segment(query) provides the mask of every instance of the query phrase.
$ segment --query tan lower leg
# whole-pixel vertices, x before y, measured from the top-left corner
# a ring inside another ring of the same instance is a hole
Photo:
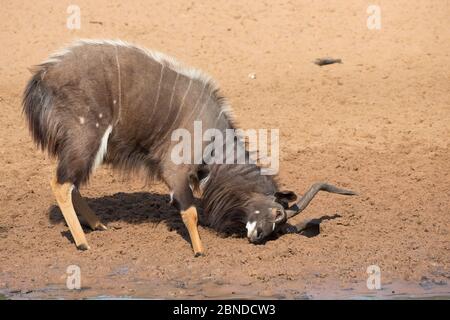
[[[192,206],[185,211],[181,211],[181,213],[182,219],[184,223],[188,230],[191,241],[195,255],[197,256],[202,254],[203,252],[203,247],[201,243],[198,231],[197,225],[198,221],[197,212],[196,208]]]
[[[76,188],[73,188],[72,195],[73,202],[76,212],[82,216],[85,220],[89,227],[93,230],[107,230],[106,226],[101,223],[101,222],[94,212],[90,208],[85,200]]]
[[[84,250],[89,249],[89,245],[88,244],[73,206],[72,199],[72,189],[74,188],[73,184],[69,183],[59,184],[57,181],[56,176],[51,182],[51,186],[56,199],[59,206],[67,224],[76,244],[77,248]]]

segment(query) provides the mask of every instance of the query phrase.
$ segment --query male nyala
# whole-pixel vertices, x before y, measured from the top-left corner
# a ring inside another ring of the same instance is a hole
[[[205,215],[205,223],[220,232],[229,233],[246,233],[252,243],[261,243],[287,223],[287,219],[304,209],[319,190],[349,195],[354,193],[326,184],[315,184],[296,204],[288,205],[298,197],[291,191],[279,191],[273,176],[261,174],[261,167],[254,163],[210,164],[203,163],[175,164],[171,159],[171,151],[176,142],[171,140],[171,133],[178,127],[193,131],[194,121],[201,121],[204,130],[211,128],[224,132],[228,129],[235,129],[226,101],[222,98],[212,80],[197,70],[183,66],[170,57],[120,41],[102,40],[81,40],[50,56],[48,60],[36,66],[24,92],[23,107],[33,139],[40,148],[58,159],[58,165],[50,185],[77,247],[83,250],[90,248],[77,215],[82,216],[91,229],[106,229],[79,193],[80,186],[86,183],[95,169],[104,162],[122,170],[145,172],[145,178],[162,180],[172,191],[173,203],[180,211],[182,219],[188,231],[195,255],[202,255],[204,251],[197,228],[198,219],[192,190],[200,190],[201,197],[200,203]]]

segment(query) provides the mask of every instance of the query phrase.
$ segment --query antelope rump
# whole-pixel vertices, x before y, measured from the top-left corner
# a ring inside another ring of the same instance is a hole
[[[352,191],[337,188],[325,183],[316,183],[297,201],[296,193],[289,191],[280,191],[273,176],[261,174],[261,167],[254,163],[239,164],[237,160],[230,164],[209,164],[205,161],[177,164],[171,160],[171,151],[177,142],[170,139],[173,131],[181,127],[193,131],[194,121],[201,121],[203,128],[211,128],[224,132],[228,129],[236,129],[227,103],[212,80],[199,71],[182,65],[170,57],[120,41],[102,40],[80,40],[61,51],[50,56],[48,60],[35,67],[24,93],[23,107],[32,137],[36,145],[58,159],[56,171],[51,181],[51,187],[77,247],[86,250],[89,246],[77,215],[83,216],[88,226],[93,229],[106,229],[81,196],[79,190],[98,166],[104,162],[124,171],[139,171],[144,177],[163,181],[172,191],[173,203],[180,211],[182,219],[188,231],[195,256],[202,255],[204,251],[197,228],[198,218],[194,199],[194,191],[198,190],[206,224],[220,232],[246,234],[251,243],[261,243],[287,225],[287,220],[302,211],[320,190],[347,195],[354,195]],[[237,137],[232,143],[238,148],[246,148]],[[244,149],[245,157],[250,158],[250,152]]]

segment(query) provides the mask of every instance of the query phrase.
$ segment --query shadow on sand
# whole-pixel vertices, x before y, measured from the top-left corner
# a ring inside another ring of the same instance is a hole
[[[156,225],[163,222],[170,231],[175,230],[190,244],[189,236],[180,216],[178,210],[169,203],[170,199],[169,195],[164,195],[144,192],[126,193],[121,193],[95,198],[85,198],[88,204],[100,219],[106,226],[115,228],[115,222],[120,221],[132,224],[149,223]],[[64,223],[64,219],[58,205],[52,205],[48,211],[49,219],[52,224],[57,224]],[[69,231],[65,231],[61,234],[73,242],[73,239]],[[89,228],[84,226],[83,230],[87,233],[92,232]],[[199,211],[199,219],[201,224],[203,219]],[[79,221],[82,222],[81,216]]]
[[[186,242],[190,243],[189,236],[180,216],[178,210],[169,203],[170,197],[166,195],[145,192],[127,193],[120,192],[112,195],[105,196],[98,198],[85,198],[88,204],[106,226],[110,225],[117,221],[122,221],[132,224],[149,223],[156,225],[162,222],[166,225],[169,231],[175,230]],[[294,233],[310,238],[320,234],[320,223],[326,220],[333,220],[341,217],[338,213],[331,216],[327,215],[315,219],[305,220],[292,227],[296,229]],[[58,206],[53,205],[48,209],[49,219],[52,224],[64,223],[64,219]],[[204,217],[200,208],[199,213],[199,223],[205,227]],[[73,243],[73,238],[68,230],[61,233]],[[272,237],[268,241],[275,240],[284,234],[279,234]],[[86,233],[92,232],[88,227],[83,227]],[[81,216],[79,221],[83,222]]]
[[[295,225],[296,231],[299,234],[306,237],[311,238],[316,236],[320,234],[320,224],[324,221],[329,220],[333,220],[341,217],[341,215],[337,214],[331,215],[333,216],[326,215],[319,218],[305,220]]]

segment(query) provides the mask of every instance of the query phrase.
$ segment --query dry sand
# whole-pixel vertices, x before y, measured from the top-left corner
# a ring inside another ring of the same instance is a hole
[[[2,112],[0,120],[0,291],[12,298],[57,297],[75,298],[101,296],[162,297],[273,297],[286,298],[371,296],[450,294],[450,122],[450,30],[449,26],[450,2],[439,0],[377,1],[382,11],[382,30],[369,30],[366,25],[368,1],[202,1],[128,1],[120,4],[115,1],[76,1],[81,9],[81,30],[67,30],[66,23],[68,1],[16,1],[3,2],[0,14],[0,104]],[[263,246],[250,245],[246,239],[221,237],[206,227],[199,228],[208,256],[194,259],[181,219],[168,202],[167,189],[162,185],[145,186],[140,180],[128,180],[104,167],[99,170],[83,193],[109,229],[103,232],[88,232],[87,237],[92,249],[86,252],[76,251],[48,184],[56,163],[33,146],[21,113],[21,93],[30,75],[27,68],[45,59],[48,54],[77,38],[118,38],[165,52],[188,64],[202,69],[217,79],[233,107],[242,128],[281,128],[280,182],[283,186],[301,193],[312,183],[321,180],[358,191],[360,197],[348,198],[324,193],[317,197],[306,211],[295,220],[320,219],[320,234],[286,235]],[[70,265],[81,266],[83,291],[66,290],[66,268]],[[378,265],[381,269],[383,291],[369,291],[366,287],[368,265]],[[343,63],[320,67],[312,61],[327,56],[343,59]]]

